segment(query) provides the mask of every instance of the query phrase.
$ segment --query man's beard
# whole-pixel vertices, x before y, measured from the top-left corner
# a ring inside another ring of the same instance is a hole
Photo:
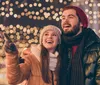
[[[71,37],[75,36],[80,30],[80,26],[79,23],[73,27],[72,30],[68,31],[67,32],[63,31],[66,36]]]

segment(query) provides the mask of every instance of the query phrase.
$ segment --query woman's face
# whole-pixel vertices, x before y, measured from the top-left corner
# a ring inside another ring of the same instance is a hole
[[[45,48],[50,52],[54,52],[55,49],[59,42],[59,38],[55,31],[51,30],[46,31],[43,35],[42,42],[42,43]]]

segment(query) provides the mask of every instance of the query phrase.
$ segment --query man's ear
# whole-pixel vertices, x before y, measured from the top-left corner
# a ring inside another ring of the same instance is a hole
[[[80,27],[84,26],[82,25],[84,24],[80,23]]]

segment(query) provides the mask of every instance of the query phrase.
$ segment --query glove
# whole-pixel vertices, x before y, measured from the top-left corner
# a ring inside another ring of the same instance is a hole
[[[5,43],[4,48],[5,52],[13,54],[18,54],[18,50],[16,46],[11,40],[7,34],[4,34],[5,39]]]
[[[10,43],[6,41],[4,48],[5,52],[14,54],[18,54],[18,51],[14,43]]]

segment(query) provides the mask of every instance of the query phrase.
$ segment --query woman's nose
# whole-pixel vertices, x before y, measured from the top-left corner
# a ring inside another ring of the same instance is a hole
[[[48,38],[52,38],[52,35],[48,35]]]

